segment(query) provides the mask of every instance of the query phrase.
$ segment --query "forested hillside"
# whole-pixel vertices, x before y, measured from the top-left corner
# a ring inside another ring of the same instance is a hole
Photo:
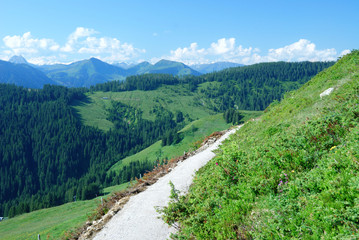
[[[318,73],[329,66],[333,65],[333,62],[306,62],[292,63],[278,62],[276,63],[262,63],[249,66],[228,69],[215,73],[202,76],[205,81],[210,83],[199,88],[199,93],[204,96],[212,100],[215,108],[220,111],[233,107],[240,109],[253,110],[264,110],[269,104],[275,100],[281,100],[283,93],[296,89]]]
[[[92,127],[84,126],[69,102],[84,98],[83,89],[69,89],[57,86],[46,86],[41,90],[30,90],[15,86],[1,84],[0,89],[0,101],[1,105],[0,114],[0,181],[1,185],[0,196],[0,215],[11,216],[41,208],[57,205],[75,199],[86,199],[94,197],[100,192],[100,186],[104,187],[111,179],[105,179],[105,171],[121,158],[134,153],[150,145],[161,138],[168,131],[172,131],[179,128],[180,121],[175,121],[172,113],[165,110],[157,113],[154,121],[142,120],[141,113],[132,108],[120,103],[113,103],[113,107],[109,111],[108,119],[117,127],[106,133]],[[126,182],[141,172],[154,166],[153,165],[134,166],[121,174],[122,182]]]
[[[76,199],[88,199],[100,194],[102,188],[112,184],[125,182],[151,168],[155,162],[134,163],[114,174],[108,175],[106,173],[114,163],[147,147],[161,139],[164,145],[175,144],[181,140],[176,131],[195,119],[228,110],[226,120],[236,123],[239,116],[234,114],[233,109],[263,110],[274,100],[280,100],[285,92],[296,88],[320,71],[334,63],[305,63],[270,63],[230,69],[215,73],[199,76],[185,76],[179,77],[171,75],[149,74],[129,77],[123,82],[116,81],[97,85],[88,89],[63,87],[46,85],[40,91],[4,84],[0,85],[0,185],[0,216],[12,216],[37,209],[56,205]],[[102,119],[112,124],[109,128],[102,130],[91,124],[85,124],[86,118],[97,117],[91,110],[77,111],[81,107],[86,108],[97,102],[92,99],[100,91],[111,93],[115,98],[101,97],[96,100],[104,102]]]
[[[264,110],[272,101],[281,99],[282,95],[286,92],[297,88],[324,69],[334,64],[334,62],[306,62],[292,63],[278,62],[276,63],[263,63],[242,67],[232,68],[217,72],[196,77],[192,76],[181,77],[169,75],[153,74],[147,74],[128,77],[125,82],[116,81],[100,84],[90,88],[93,91],[107,91],[120,92],[136,90],[154,90],[163,85],[178,85],[183,86],[192,92],[198,95],[198,99],[205,102],[206,106],[217,112],[222,112],[230,108],[235,108],[245,110]]]
[[[174,239],[354,239],[359,239],[359,180],[358,176],[359,166],[359,87],[359,51],[355,50],[350,54],[345,56],[330,68],[320,73],[298,90],[287,93],[281,102],[272,102],[260,119],[248,122],[223,146],[217,157],[199,171],[194,183],[187,196],[179,196],[177,191],[173,191],[173,201],[163,210],[166,223],[180,225],[180,231]],[[332,90],[331,94],[323,94],[327,89]]]

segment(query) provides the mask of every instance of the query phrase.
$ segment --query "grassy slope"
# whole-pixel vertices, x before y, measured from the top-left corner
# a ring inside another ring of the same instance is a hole
[[[119,171],[124,165],[128,165],[130,162],[137,161],[149,161],[154,162],[158,159],[160,160],[165,158],[170,159],[174,157],[182,156],[185,150],[187,152],[193,149],[195,142],[207,136],[216,131],[221,131],[229,128],[230,124],[225,123],[222,114],[217,114],[197,120],[188,125],[181,131],[185,136],[181,142],[177,144],[173,145],[167,146],[162,147],[161,141],[159,141],[147,148],[136,154],[130,156],[122,160],[114,165],[109,171]],[[195,132],[191,132],[191,125],[199,129]]]
[[[88,215],[91,215],[94,210],[100,202],[100,197],[95,199],[84,201],[80,201],[69,203],[59,206],[40,210],[25,214],[0,222],[0,239],[6,239],[10,240],[15,239],[21,240],[32,239],[37,239],[37,235],[40,234],[42,239],[47,239],[47,235],[51,239],[59,239],[63,237],[64,233],[79,226],[82,226],[87,219]],[[122,190],[129,185],[126,183],[104,189],[105,194],[109,194],[113,192]]]
[[[183,140],[179,143],[174,145],[166,146],[162,146],[160,141],[157,142],[149,147],[138,153],[128,157],[115,164],[109,171],[119,171],[123,166],[127,165],[131,162],[136,161],[149,161],[154,162],[158,159],[169,159],[177,157],[182,156],[184,152],[193,151],[195,148],[195,143],[198,141],[203,139],[207,136],[216,131],[221,131],[229,128],[232,125],[225,123],[223,118],[223,114],[218,114],[202,118],[198,120],[192,122],[185,127],[180,131],[184,136]],[[255,118],[261,115],[263,112],[247,111],[242,111],[243,115],[246,116],[242,119],[245,121],[251,118]],[[194,133],[192,130],[193,126],[196,130]]]
[[[125,104],[127,104],[140,109],[143,111],[143,116],[145,119],[154,120],[154,115],[149,112],[156,106],[160,106],[173,112],[178,110],[182,111],[184,115],[188,114],[191,119],[197,119],[208,116],[214,112],[205,107],[205,102],[200,100],[192,93],[180,86],[165,86],[153,91],[140,91],[118,92],[96,92],[88,94],[88,100],[84,102],[74,102],[73,105],[83,120],[84,124],[96,127],[106,131],[110,129],[113,125],[110,121],[106,120],[107,114],[105,109],[111,107],[111,100],[120,101]]]
[[[281,103],[273,103],[259,121],[250,121],[228,141],[219,153],[217,158],[200,170],[188,195],[182,198],[179,203],[174,202],[169,205],[165,219],[169,222],[178,221],[182,226],[181,234],[187,238],[194,237],[200,239],[232,239],[236,238],[247,239],[291,239],[295,238],[308,239],[357,239],[359,235],[359,179],[358,175],[359,165],[359,98],[359,52],[355,51],[350,55],[344,57],[336,65],[321,73],[297,91],[288,94]],[[318,95],[330,87],[335,87],[332,94],[321,99]]]

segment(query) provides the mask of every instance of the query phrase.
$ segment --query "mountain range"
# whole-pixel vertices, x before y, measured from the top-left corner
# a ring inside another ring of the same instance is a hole
[[[41,88],[45,84],[51,84],[60,85],[68,87],[89,87],[96,84],[116,80],[122,81],[128,76],[152,73],[159,73],[175,75],[179,76],[190,75],[198,76],[210,72],[222,70],[226,68],[243,66],[239,64],[226,62],[221,62],[210,64],[188,66],[180,62],[165,60],[161,60],[155,64],[144,62],[134,65],[124,63],[110,64],[95,58],[79,61],[69,64],[38,65],[30,64],[21,56],[14,56],[7,62],[1,60],[0,67],[0,83],[12,83],[16,85],[32,88]]]
[[[4,83],[13,84],[25,87],[32,88],[42,88],[46,84],[58,84],[48,77],[42,71],[31,66],[27,64],[16,64],[9,62],[0,60],[0,83]]]

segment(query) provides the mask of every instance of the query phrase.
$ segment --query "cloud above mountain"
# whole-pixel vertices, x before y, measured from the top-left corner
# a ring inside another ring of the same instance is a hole
[[[170,60],[183,62],[187,64],[195,64],[216,62],[223,61],[227,61],[245,64],[251,64],[261,62],[288,61],[331,61],[335,60],[342,55],[348,53],[348,49],[339,54],[337,52],[334,48],[318,50],[315,44],[306,39],[301,39],[296,42],[280,48],[274,49],[269,49],[267,53],[261,54],[260,49],[251,47],[245,47],[236,44],[236,38],[222,38],[214,42],[207,48],[200,48],[198,43],[194,42],[188,47],[180,48],[170,51],[170,55],[162,57]]]
[[[236,38],[223,38],[211,43],[206,47],[202,47],[196,42],[191,43],[188,47],[179,47],[174,50],[170,50],[168,55],[163,56],[150,59],[145,59],[146,49],[135,47],[133,44],[121,41],[117,38],[105,36],[101,36],[99,32],[91,28],[77,27],[74,32],[69,34],[64,44],[60,44],[53,39],[45,38],[40,38],[32,36],[31,32],[27,32],[22,35],[5,36],[3,39],[3,46],[0,45],[0,58],[4,59],[8,59],[13,55],[23,55],[30,63],[40,64],[63,63],[95,57],[107,62],[137,62],[144,59],[152,62],[156,62],[161,59],[165,59],[182,62],[186,64],[197,64],[210,63],[224,61],[246,64],[251,64],[261,62],[288,61],[330,61],[335,60],[340,56],[349,52],[347,49],[339,53],[334,48],[324,49],[318,49],[314,43],[306,39],[299,39],[298,41],[279,48],[268,49],[265,53],[258,48],[250,46],[245,47],[237,43]]]
[[[9,58],[13,55],[23,55],[29,62],[37,64],[43,64],[65,62],[69,62],[92,57],[96,57],[105,61],[111,62],[118,61],[130,61],[138,57],[146,51],[146,50],[137,48],[131,44],[123,42],[116,38],[106,37],[96,37],[99,33],[93,29],[79,27],[68,36],[66,43],[62,46],[52,39],[40,38],[33,37],[30,32],[25,33],[22,35],[7,36],[3,38],[5,49],[0,55]]]
[[[5,45],[9,50],[6,51],[10,52],[12,52],[17,55],[22,54],[33,53],[37,53],[43,50],[56,51],[61,47],[54,41],[55,40],[43,38],[41,39],[33,38],[30,32],[26,32],[21,36],[7,36],[3,38],[3,41]]]

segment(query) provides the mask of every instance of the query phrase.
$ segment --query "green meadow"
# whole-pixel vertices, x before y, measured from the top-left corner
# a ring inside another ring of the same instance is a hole
[[[73,202],[50,208],[38,210],[33,212],[20,215],[0,222],[0,239],[18,240],[37,239],[39,233],[42,239],[60,239],[64,237],[66,232],[73,230],[83,225],[87,221],[88,217],[101,202],[101,197],[90,200]],[[104,198],[108,197],[111,193],[125,189],[128,185],[127,183],[103,189],[105,194]]]

